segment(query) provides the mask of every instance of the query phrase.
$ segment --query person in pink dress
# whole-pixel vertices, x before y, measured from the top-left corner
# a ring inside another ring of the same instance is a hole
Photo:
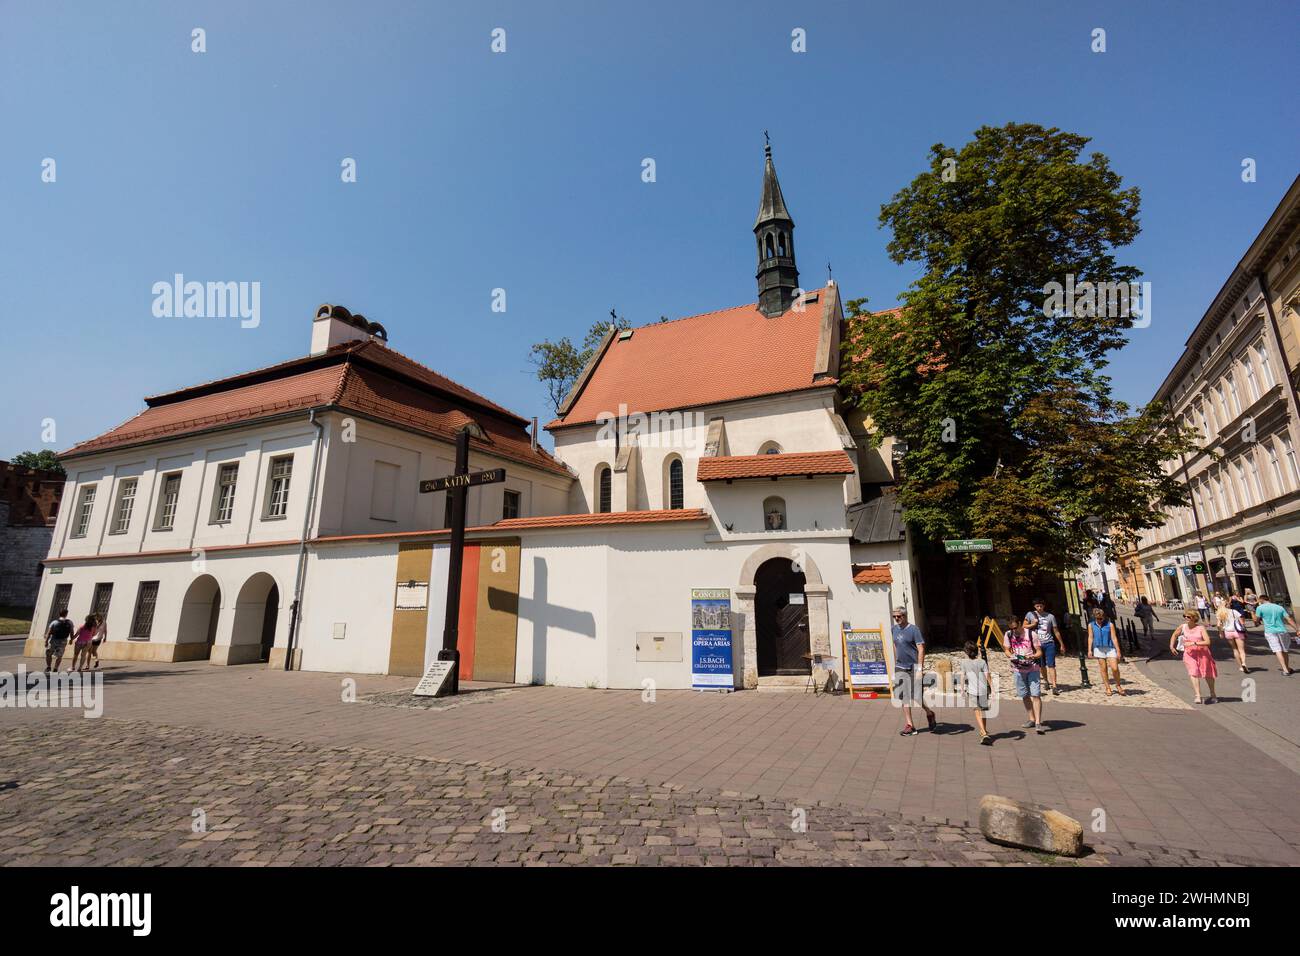
[[[1204,703],[1211,704],[1216,703],[1215,690],[1215,680],[1217,676],[1217,668],[1210,649],[1211,639],[1197,612],[1189,610],[1183,614],[1184,622],[1171,634],[1170,653],[1182,652],[1183,660],[1191,682],[1195,703],[1202,703],[1199,681],[1204,679],[1210,692]]]
[[[87,616],[82,626],[75,633],[74,657],[69,672],[76,671],[84,671],[89,661],[92,640],[97,629],[97,618],[93,614]]]

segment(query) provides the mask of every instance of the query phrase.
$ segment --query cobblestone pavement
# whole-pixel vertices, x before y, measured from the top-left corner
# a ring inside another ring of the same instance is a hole
[[[28,782],[17,792],[0,790],[0,803],[22,792],[37,769],[55,774],[74,793],[79,777],[97,772],[115,748],[144,725],[161,738],[186,740],[189,731],[228,749],[231,769],[220,761],[204,786],[229,788],[234,796],[241,748],[315,748],[318,754],[338,748],[492,768],[507,773],[542,771],[548,780],[623,778],[638,787],[718,795],[729,791],[756,795],[741,804],[777,806],[788,830],[789,807],[836,806],[841,813],[908,824],[926,820],[969,826],[982,794],[995,793],[1056,807],[1085,823],[1085,840],[1099,848],[1134,846],[1147,855],[1202,854],[1211,860],[1300,864],[1300,822],[1294,815],[1297,774],[1205,715],[1210,709],[1115,708],[1046,701],[1044,737],[1018,729],[1022,718],[1012,705],[992,722],[995,746],[980,747],[966,708],[940,710],[941,732],[899,738],[900,714],[886,702],[799,694],[740,693],[721,696],[662,690],[650,701],[639,692],[517,686],[468,695],[445,707],[384,706],[401,701],[415,682],[409,678],[282,671],[256,667],[111,662],[104,675],[104,718],[89,720],[68,709],[0,708],[0,742],[23,740],[42,753],[41,762],[0,745],[0,785],[15,760],[27,768]],[[179,753],[143,758],[132,790],[139,800]],[[39,815],[58,791],[54,787],[26,812]],[[252,805],[267,810],[289,801],[275,794]],[[1105,833],[1091,832],[1098,810],[1105,813]],[[477,815],[456,825],[478,825]]]
[[[0,862],[6,865],[370,865],[437,864],[508,865],[627,864],[654,865],[1074,865],[1232,865],[1236,861],[1177,850],[1153,852],[1125,845],[1104,845],[1082,860],[1062,861],[987,844],[973,828],[941,821],[906,822],[897,814],[822,804],[798,805],[748,794],[646,784],[621,777],[584,778],[565,773],[423,759],[353,748],[336,749],[191,730],[159,729],[147,723],[105,720],[88,736],[83,725],[66,722],[9,729],[0,743]]]

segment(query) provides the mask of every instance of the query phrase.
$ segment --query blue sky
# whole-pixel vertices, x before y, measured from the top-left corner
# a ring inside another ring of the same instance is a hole
[[[691,3],[22,3],[0,0],[0,274],[6,298],[0,457],[41,446],[42,420],[54,418],[59,450],[115,425],[143,407],[140,397],[305,354],[315,306],[334,301],[387,325],[391,345],[527,416],[550,412],[526,356],[532,341],[581,333],[613,307],[636,325],[755,300],[752,224],[760,189],[763,129],[770,130],[806,286],[821,285],[828,259],[845,295],[889,306],[912,276],[885,257],[878,207],[922,169],[931,143],[962,144],[979,125],[1032,121],[1085,134],[1143,194],[1142,237],[1124,254],[1153,284],[1153,320],[1112,363],[1119,397],[1140,403],[1152,395],[1190,330],[1300,168],[1300,103],[1293,79],[1300,20],[1291,2]],[[236,319],[154,318],[152,285],[179,272],[193,280],[261,282],[261,326],[244,330]],[[357,160],[357,183],[340,182],[343,158]],[[1107,30],[1107,52],[1090,52],[1093,28]],[[807,30],[807,53],[791,52],[792,29]],[[1240,181],[1244,157],[1257,161],[1257,183]],[[490,32],[506,29],[506,53],[492,54]],[[207,53],[191,52],[193,28],[206,30]],[[506,289],[506,313],[491,311],[492,289]],[[44,158],[56,160],[57,182],[40,181]],[[645,157],[656,161],[657,182],[641,182]]]

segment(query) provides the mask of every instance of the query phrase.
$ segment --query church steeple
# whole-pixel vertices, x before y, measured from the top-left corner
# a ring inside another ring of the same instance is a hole
[[[754,228],[758,249],[758,267],[756,276],[759,294],[759,308],[767,317],[775,317],[784,313],[793,302],[798,285],[798,275],[793,246],[793,234],[794,224],[786,207],[772,159],[770,143],[765,144],[765,169],[760,206]]]

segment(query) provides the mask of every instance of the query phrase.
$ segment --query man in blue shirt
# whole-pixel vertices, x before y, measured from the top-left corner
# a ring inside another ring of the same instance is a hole
[[[900,702],[905,720],[901,736],[912,736],[918,733],[912,721],[912,704],[919,704],[925,713],[929,730],[935,732],[937,725],[936,715],[923,701],[921,676],[924,669],[925,649],[923,636],[915,625],[908,623],[907,612],[904,607],[896,607],[893,613],[892,633],[894,654],[894,693]]]
[[[1289,663],[1289,645],[1291,634],[1296,628],[1296,623],[1281,605],[1272,602],[1268,595],[1260,595],[1255,613],[1257,618],[1263,621],[1265,637],[1270,649],[1277,657],[1284,675],[1289,676],[1292,672]]]

